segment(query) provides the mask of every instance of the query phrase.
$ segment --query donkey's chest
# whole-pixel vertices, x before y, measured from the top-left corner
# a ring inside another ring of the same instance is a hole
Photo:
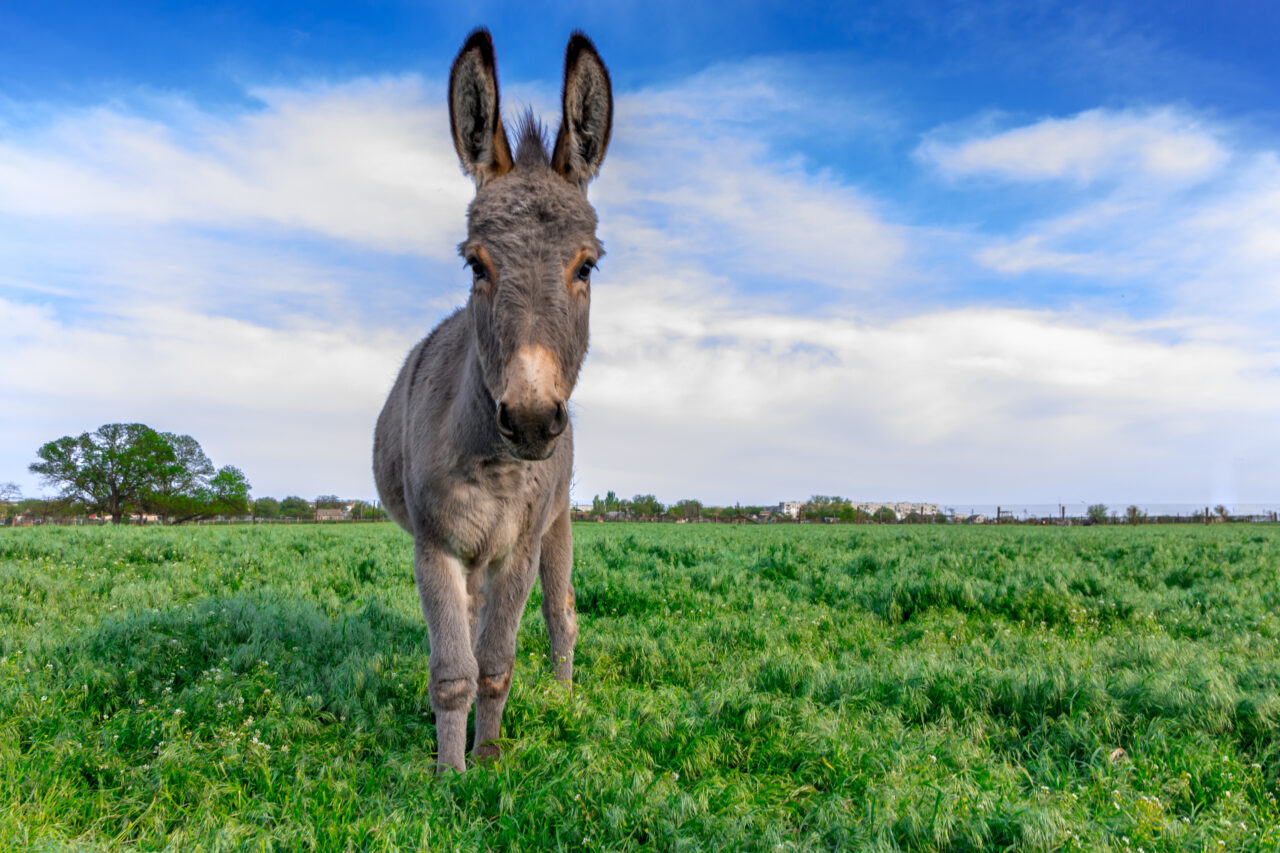
[[[535,472],[503,472],[496,475],[482,474],[453,483],[443,489],[437,506],[445,512],[436,525],[443,535],[445,548],[467,566],[503,564],[529,551],[532,542],[543,535],[546,517],[547,490]]]

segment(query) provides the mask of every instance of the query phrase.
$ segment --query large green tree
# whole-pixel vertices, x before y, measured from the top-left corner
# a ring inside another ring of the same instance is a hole
[[[46,444],[37,451],[40,460],[29,467],[49,484],[59,487],[62,498],[78,503],[90,511],[111,515],[115,523],[123,522],[127,511],[149,511],[176,523],[222,515],[237,515],[247,513],[249,484],[239,469],[229,465],[217,470],[192,436],[158,432],[143,424],[105,424],[96,431],[75,437],[66,436]]]
[[[170,474],[176,459],[174,448],[160,433],[141,423],[101,425],[96,431],[83,433],[76,437],[66,436],[44,444],[37,452],[40,461],[31,464],[28,470],[40,476],[45,484],[59,489],[62,497],[81,503],[91,511],[110,515],[114,523],[123,523],[126,511],[142,508],[149,494]]]

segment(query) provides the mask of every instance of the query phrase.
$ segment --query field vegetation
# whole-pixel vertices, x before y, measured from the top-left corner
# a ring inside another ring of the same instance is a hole
[[[576,687],[570,695],[553,683],[536,589],[523,622],[513,690],[504,721],[505,754],[489,766],[435,780],[425,632],[410,571],[411,540],[391,524],[335,527],[71,528],[0,530],[0,849],[459,849],[1276,850],[1280,838],[1280,527],[1253,525],[1099,528],[584,525],[575,528],[580,635]]]

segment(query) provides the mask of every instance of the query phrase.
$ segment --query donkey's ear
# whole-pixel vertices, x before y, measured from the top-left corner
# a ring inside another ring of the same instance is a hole
[[[569,41],[566,53],[562,99],[562,117],[552,157],[552,167],[571,182],[583,188],[597,174],[610,140],[613,107],[610,77],[592,42],[581,32],[574,32]]]
[[[486,29],[478,28],[469,35],[452,66],[449,83],[449,106],[451,133],[463,170],[474,179],[478,187],[511,169],[514,162],[501,118],[494,48],[490,34]]]

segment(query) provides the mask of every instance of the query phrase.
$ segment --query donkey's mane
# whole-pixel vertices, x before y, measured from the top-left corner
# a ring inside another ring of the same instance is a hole
[[[516,130],[517,146],[515,158],[515,166],[549,166],[550,158],[547,149],[547,141],[544,127],[534,114],[531,108],[526,108],[517,123]]]

